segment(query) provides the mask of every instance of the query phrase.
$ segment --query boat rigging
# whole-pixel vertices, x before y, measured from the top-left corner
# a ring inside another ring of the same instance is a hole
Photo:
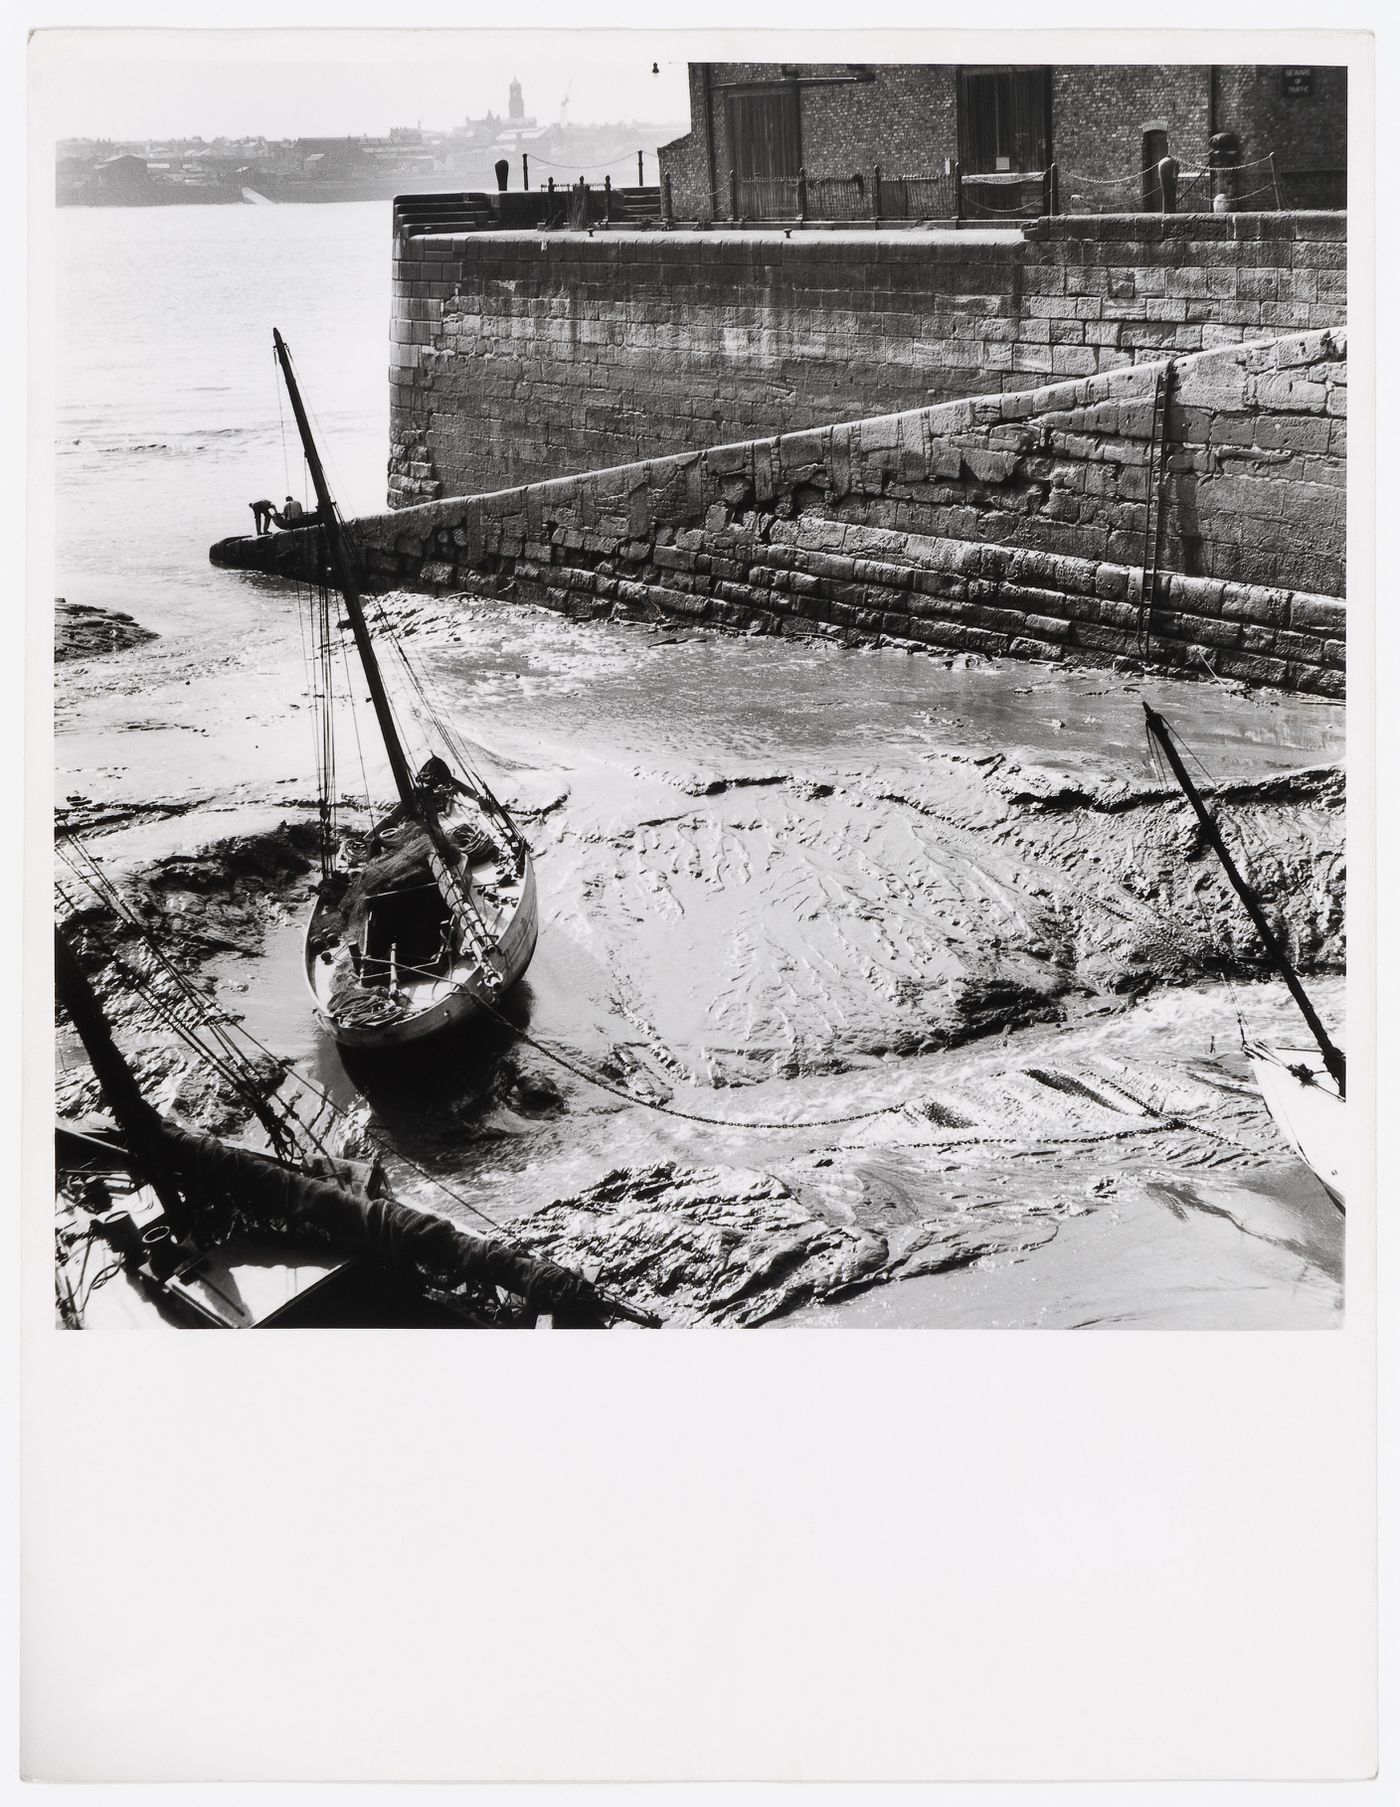
[[[601,1293],[583,1277],[516,1244],[495,1225],[487,1238],[395,1200],[379,1164],[335,1157],[307,1125],[266,1155],[190,1128],[154,1107],[116,1041],[103,1004],[66,934],[55,927],[56,994],[83,1046],[114,1122],[59,1120],[55,1139],[59,1199],[57,1301],[65,1325],[167,1323],[177,1327],[526,1327],[542,1321],[561,1326],[602,1327],[621,1321],[651,1325],[655,1318]],[[169,1027],[191,1028],[180,1007],[151,990],[136,994]],[[125,964],[99,936],[96,946],[111,975],[130,978]],[[230,1070],[202,1041],[186,1035],[224,1079]],[[94,1245],[106,1251],[87,1279]]]
[[[329,487],[286,344],[274,329],[274,346],[318,503],[312,529],[322,535],[333,586],[342,600],[399,801],[362,839],[337,835],[334,823],[328,608],[319,610],[325,717],[321,771],[322,876],[306,935],[305,966],[317,1017],[343,1048],[384,1049],[419,1042],[491,1009],[528,966],[538,935],[538,911],[531,851],[512,817],[478,772],[455,771],[439,752],[413,771],[392,707],[367,619],[349,540]]]

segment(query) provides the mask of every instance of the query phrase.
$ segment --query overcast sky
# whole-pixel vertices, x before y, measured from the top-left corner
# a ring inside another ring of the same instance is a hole
[[[506,114],[510,79],[521,79],[526,111],[544,123],[631,120],[656,124],[687,121],[686,67],[662,32],[439,32],[42,32],[31,42],[32,91],[56,137],[266,136],[277,137],[384,133],[397,124],[441,128],[490,111]]]
[[[503,115],[513,74],[523,83],[526,110],[544,124],[557,122],[566,102],[569,121],[679,124],[687,121],[686,60],[941,61],[1279,61],[1303,63],[1344,58],[1344,41],[1328,57],[1328,38],[1313,31],[1291,39],[1279,29],[1299,12],[1301,0],[1273,0],[1269,30],[1213,34],[1046,30],[1043,0],[1003,0],[994,17],[1002,29],[1033,18],[1034,29],[874,30],[863,15],[882,9],[882,0],[855,9],[839,6],[845,31],[672,29],[651,0],[658,21],[627,29],[407,30],[310,29],[226,30],[39,29],[29,43],[29,90],[36,145],[57,137],[382,135],[395,125],[442,127],[491,110]],[[393,10],[382,1],[326,0],[319,15],[338,20],[368,11],[376,23]],[[596,17],[601,0],[531,0],[528,17],[565,9],[570,19]],[[1215,0],[1210,13],[1224,24],[1241,10],[1235,0]],[[840,0],[809,0],[806,7],[828,24]],[[254,24],[265,0],[243,0],[236,17]],[[90,0],[62,0],[66,17],[94,13]],[[199,15],[230,16],[223,0],[207,0]],[[280,0],[275,17],[305,10],[305,0]],[[471,0],[452,0],[449,17],[472,16]],[[126,0],[103,0],[95,16],[108,18]],[[773,0],[740,0],[744,10],[761,14]],[[919,0],[903,0],[903,10],[924,16],[930,9]],[[27,0],[32,14],[53,10],[51,0]],[[172,8],[162,0],[142,0],[157,15]],[[1116,23],[1122,9],[1101,0]]]

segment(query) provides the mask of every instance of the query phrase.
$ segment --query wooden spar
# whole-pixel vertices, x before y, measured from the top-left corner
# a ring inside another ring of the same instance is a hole
[[[290,399],[316,496],[319,519],[324,530],[336,587],[341,591],[400,799],[406,813],[416,820],[424,820],[423,804],[398,735],[342,535],[339,520],[294,375],[287,347],[278,330],[273,328],[274,347]]]
[[[274,348],[284,377],[316,495],[319,517],[325,532],[334,581],[342,594],[405,816],[421,824],[430,838],[429,864],[440,892],[464,941],[473,948],[487,973],[495,975],[487,957],[493,948],[471,894],[470,880],[460,869],[460,861],[424,789],[415,784],[394,720],[353,574],[341,527],[291,364],[290,355],[279,330],[273,328]]]
[[[126,1138],[133,1164],[154,1190],[169,1219],[178,1229],[188,1221],[188,1212],[168,1162],[160,1116],[142,1095],[138,1082],[113,1039],[104,1010],[63,933],[55,927],[55,978],[57,995],[81,1039],[102,1092]]]
[[[1246,910],[1270,958],[1291,993],[1319,1047],[1325,1067],[1338,1086],[1339,1095],[1345,1097],[1346,1058],[1329,1037],[1282,946],[1263,913],[1249,885],[1237,869],[1215,823],[1206,808],[1184,766],[1165,720],[1144,701],[1143,705],[1148,728],[1164,752],[1179,785],[1193,809],[1203,832],[1218,856],[1227,877]]]

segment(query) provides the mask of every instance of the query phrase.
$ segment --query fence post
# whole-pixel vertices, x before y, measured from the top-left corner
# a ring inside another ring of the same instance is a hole
[[[638,187],[644,186],[644,153],[640,148],[637,153],[638,181]]]
[[[667,225],[671,225],[673,219],[672,181],[670,172],[666,171],[662,177],[661,210],[662,222]]]
[[[527,153],[522,153],[522,163],[523,189],[528,192],[530,185],[529,178],[529,161]]]
[[[1158,166],[1158,175],[1160,195],[1160,209],[1163,215],[1176,213],[1178,164],[1175,158],[1167,157],[1161,160]]]
[[[1275,196],[1276,209],[1282,212],[1283,206],[1275,154],[1272,150],[1268,156]]]
[[[555,178],[551,175],[548,179],[547,191],[551,196],[555,191]]]
[[[604,185],[604,223],[611,223],[612,215],[612,190],[610,174],[605,174]]]
[[[732,222],[737,222],[739,217],[738,202],[738,187],[736,170],[731,166],[729,172],[729,202],[730,218]]]
[[[1046,173],[1046,204],[1048,213],[1052,218],[1060,213],[1057,163],[1052,161]]]
[[[952,169],[954,188],[955,210],[954,215],[956,219],[960,220],[964,218],[964,202],[961,167],[960,161],[955,160]]]
[[[874,164],[873,179],[872,208],[872,219],[878,224],[882,215],[882,168],[878,162]]]
[[[805,166],[799,168],[797,183],[797,210],[799,223],[805,223],[807,215],[807,179]]]

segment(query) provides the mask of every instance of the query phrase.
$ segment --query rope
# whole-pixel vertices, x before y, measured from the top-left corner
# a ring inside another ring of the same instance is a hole
[[[546,168],[560,170],[574,170],[582,173],[609,170],[621,164],[629,164],[635,159],[636,151],[621,151],[617,156],[604,162],[589,164],[580,164],[576,163],[560,164],[531,152],[525,152],[532,166],[537,164]]]
[[[902,1112],[904,1106],[888,1106],[855,1113],[797,1122],[748,1121],[714,1117],[685,1111],[637,1096],[597,1076],[539,1041],[514,1023],[485,999],[481,999],[482,1006],[527,1045],[584,1081],[630,1104],[685,1121],[712,1127],[766,1131],[797,1131],[838,1126]]]
[[[520,1232],[508,1229],[400,1150],[392,1149],[394,1157],[423,1179],[437,1188],[498,1233],[507,1237],[518,1236]],[[287,1070],[287,1076],[318,1098],[331,1116],[344,1122],[350,1121],[349,1113],[323,1088],[294,1067]],[[263,1052],[268,1052],[252,1033],[240,1025],[238,1031]],[[385,1145],[377,1140],[375,1146],[383,1151]]]
[[[266,1130],[271,1145],[280,1155],[291,1138],[286,1107],[280,1119],[261,1087],[262,1076],[233,1039],[234,1024],[225,1025],[215,1018],[208,1000],[167,955],[81,843],[71,840],[59,844],[59,853],[74,875],[84,879],[98,900],[135,931],[161,973],[174,985],[181,1001],[195,1016],[194,1026],[181,1018],[175,1005],[160,996],[149,979],[134,970],[98,931],[88,930],[95,942],[155,1017],[219,1074]],[[57,881],[54,890],[73,916],[78,914],[77,905]],[[287,1064],[254,1040],[259,1053],[285,1073]],[[329,1153],[313,1127],[300,1126],[322,1155]],[[74,862],[72,854],[78,854],[89,870],[84,872]],[[206,1033],[215,1043],[214,1050],[201,1038]]]
[[[208,1064],[242,1100],[246,1108],[264,1124],[274,1145],[279,1146],[282,1138],[268,1120],[271,1113],[262,1095],[244,1074],[241,1059],[235,1053],[225,1060],[211,1052],[190,1026],[179,1019],[167,1003],[101,936],[89,931],[99,948],[133,993],[145,1004],[156,1020],[163,1022],[182,1041]],[[57,886],[58,895],[71,911],[76,908],[61,886]]]

